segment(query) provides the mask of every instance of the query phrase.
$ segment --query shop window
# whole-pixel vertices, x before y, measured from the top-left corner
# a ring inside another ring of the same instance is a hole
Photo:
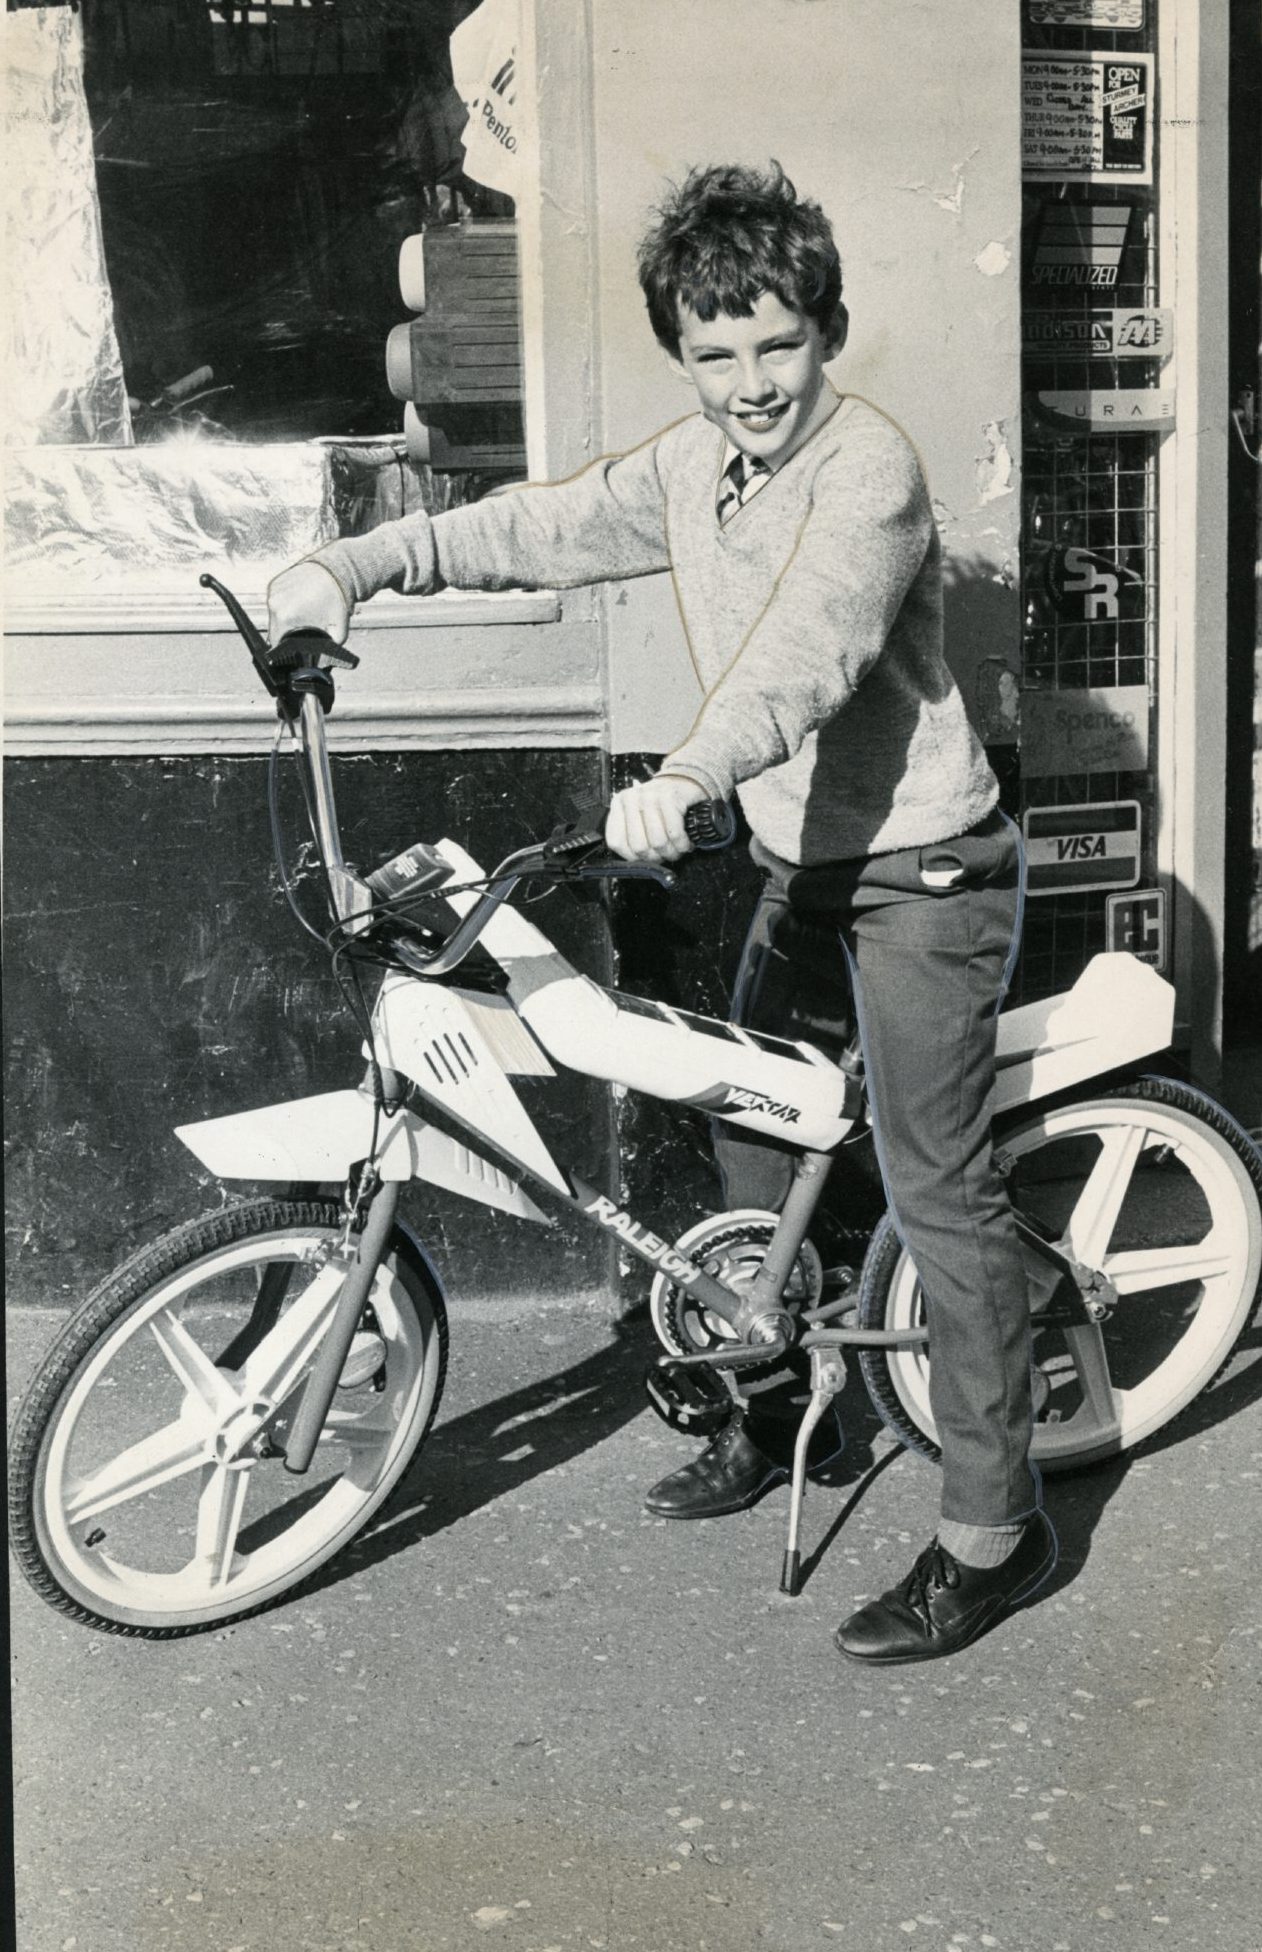
[[[28,462],[11,472],[19,582],[42,551],[54,571],[73,501],[90,509],[80,547],[64,565],[82,570],[103,533],[178,517],[181,492],[197,536],[175,548],[179,563],[228,526],[232,553],[248,514],[231,503],[275,491],[310,504],[311,541],[361,531],[413,507],[451,507],[525,473],[514,197],[504,177],[478,181],[464,101],[453,79],[451,38],[477,9],[472,0],[86,0],[76,19],[60,8],[24,16],[28,32],[61,36],[45,84],[86,121],[81,201],[90,200],[101,264],[81,270],[106,293],[98,366],[85,383],[54,377],[46,391],[56,409],[19,434]],[[26,351],[54,364],[68,345],[63,281],[30,291]],[[305,538],[279,505],[257,536],[259,558],[281,556]],[[486,79],[508,101],[513,90],[512,11],[484,0],[480,20],[497,11],[507,50]],[[400,250],[409,238],[404,285],[424,314],[405,330],[410,372],[401,384],[398,328],[410,315],[399,281]],[[154,569],[153,533],[135,534],[131,568]],[[222,520],[213,507],[219,477],[227,484]]]

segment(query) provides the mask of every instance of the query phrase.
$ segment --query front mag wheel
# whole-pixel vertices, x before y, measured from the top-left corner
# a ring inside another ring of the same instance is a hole
[[[1210,1097],[1178,1082],[1146,1077],[1093,1098],[1036,1111],[996,1141],[996,1155],[1015,1207],[1043,1234],[1100,1277],[1091,1303],[1098,1319],[1076,1324],[1040,1322],[1040,1295],[1047,1300],[1045,1265],[1030,1256],[1035,1421],[1031,1455],[1044,1470],[1066,1469],[1129,1449],[1167,1424],[1210,1383],[1230,1356],[1252,1315],[1262,1275],[1262,1155],[1247,1135]],[[906,1445],[935,1460],[940,1454],[929,1399],[929,1361],[924,1349],[862,1351],[861,1370],[877,1411]],[[887,1216],[875,1233],[860,1282],[859,1321],[866,1328],[903,1329],[924,1323],[924,1300],[914,1269]]]
[[[445,1375],[447,1328],[442,1290],[419,1245],[401,1225],[378,1272],[311,1467],[303,1477],[286,1473],[282,1459],[285,1433],[341,1288],[341,1213],[336,1201],[264,1198],[195,1219],[137,1253],[91,1295],[67,1324],[29,1387],[15,1419],[10,1448],[10,1530],[15,1554],[30,1583],[50,1604],[99,1629],[159,1638],[189,1633],[255,1611],[290,1591],[353,1539],[385,1499],[421,1443],[437,1408]]]

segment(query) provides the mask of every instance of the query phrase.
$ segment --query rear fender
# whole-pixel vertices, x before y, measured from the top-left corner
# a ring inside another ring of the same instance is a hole
[[[1109,952],[1094,956],[1069,992],[1005,1012],[998,1018],[996,1113],[1002,1113],[1137,1062],[1169,1047],[1173,1033],[1175,993],[1171,984],[1128,952]]]
[[[174,1128],[176,1137],[218,1178],[337,1184],[373,1150],[375,1108],[371,1096],[349,1088]],[[403,1181],[416,1178],[517,1216],[552,1224],[516,1181],[481,1156],[405,1109],[388,1116],[383,1113],[377,1126],[376,1164],[384,1180]]]

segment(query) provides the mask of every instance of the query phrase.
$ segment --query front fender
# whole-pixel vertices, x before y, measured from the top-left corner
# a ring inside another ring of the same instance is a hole
[[[372,1097],[350,1088],[175,1127],[175,1135],[218,1178],[311,1183],[343,1181],[353,1165],[367,1157],[373,1147],[375,1110]],[[550,1224],[547,1217],[511,1178],[496,1166],[404,1108],[378,1121],[376,1163],[383,1180],[401,1181],[418,1178],[508,1213]]]

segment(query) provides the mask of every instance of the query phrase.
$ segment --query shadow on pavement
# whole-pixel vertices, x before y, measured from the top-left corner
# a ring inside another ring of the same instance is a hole
[[[582,1455],[647,1411],[643,1374],[658,1349],[642,1309],[612,1325],[612,1341],[568,1367],[495,1398],[436,1427],[371,1527],[306,1585],[305,1592],[318,1592],[384,1561]],[[826,1475],[832,1486],[869,1482],[875,1456],[872,1440],[882,1431],[856,1370],[850,1376],[838,1404],[847,1441],[843,1455]],[[687,1461],[686,1439],[680,1438],[679,1464]],[[812,1553],[813,1566],[826,1547]]]
[[[1187,1444],[1246,1410],[1262,1397],[1262,1324],[1256,1324],[1237,1345],[1230,1372],[1216,1385],[1205,1389],[1175,1420],[1128,1453],[1076,1471],[1045,1478],[1045,1503],[1060,1540],[1060,1557],[1055,1573],[1039,1595],[1047,1598],[1070,1584],[1089,1558],[1093,1533],[1102,1513],[1136,1462],[1157,1457]]]

